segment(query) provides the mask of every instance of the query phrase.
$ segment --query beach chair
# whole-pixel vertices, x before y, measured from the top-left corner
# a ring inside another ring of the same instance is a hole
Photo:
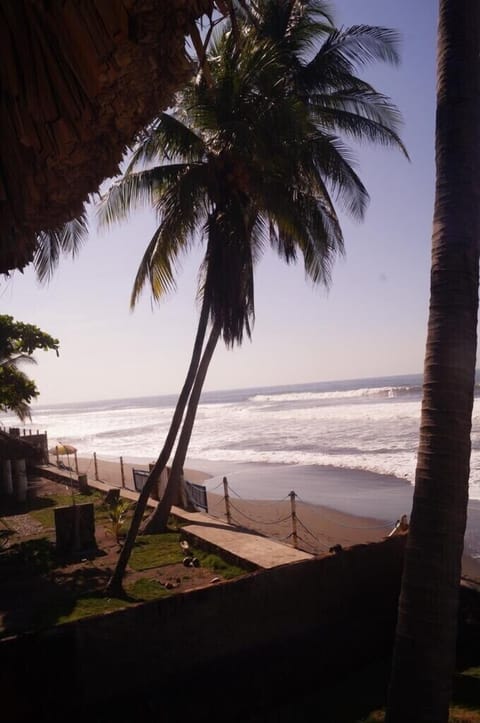
[[[57,464],[58,468],[68,471],[73,471],[73,468],[67,465],[63,462],[60,459]]]

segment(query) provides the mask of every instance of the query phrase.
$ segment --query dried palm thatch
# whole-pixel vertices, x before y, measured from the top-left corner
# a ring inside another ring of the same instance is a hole
[[[3,0],[0,4],[0,93],[0,273],[23,267],[32,260],[37,232],[56,228],[80,213],[84,202],[103,180],[116,174],[123,152],[138,131],[169,105],[175,91],[187,78],[191,70],[184,50],[185,40],[196,18],[212,11],[213,0],[51,0]]]

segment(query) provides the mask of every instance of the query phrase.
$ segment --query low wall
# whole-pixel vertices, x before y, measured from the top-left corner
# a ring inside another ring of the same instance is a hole
[[[193,690],[190,684],[196,680],[210,681],[216,689],[235,677],[247,689],[257,675],[262,682],[262,695],[268,695],[269,686],[288,685],[301,674],[301,666],[312,665],[316,676],[360,665],[388,651],[393,638],[405,538],[399,536],[377,543],[352,547],[337,554],[250,574],[240,579],[141,605],[106,615],[82,620],[49,630],[0,641],[0,697],[4,719],[12,723],[34,719],[43,714],[46,720],[54,720],[53,710],[61,717],[83,707],[86,715],[91,708],[119,698],[126,700],[128,692],[149,689],[171,701],[172,691]],[[232,715],[226,714],[225,720],[236,720]]]

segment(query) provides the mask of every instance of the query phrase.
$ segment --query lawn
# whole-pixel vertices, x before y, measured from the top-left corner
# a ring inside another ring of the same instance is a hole
[[[139,536],[135,545],[124,581],[125,597],[115,598],[105,595],[104,591],[115,566],[121,543],[118,533],[125,531],[133,511],[133,504],[129,502],[126,514],[118,518],[113,507],[105,505],[105,496],[97,491],[84,495],[68,490],[61,484],[50,482],[45,486],[43,495],[29,501],[26,508],[0,512],[0,528],[3,532],[0,554],[0,636],[40,629],[93,615],[97,615],[213,584],[245,574],[245,570],[230,564],[219,556],[191,547],[189,555],[196,558],[195,566],[184,566],[185,553],[181,546],[182,528],[171,518],[171,530],[161,535]],[[96,549],[89,550],[75,559],[63,559],[56,553],[54,508],[72,505],[73,500],[75,504],[94,503]]]

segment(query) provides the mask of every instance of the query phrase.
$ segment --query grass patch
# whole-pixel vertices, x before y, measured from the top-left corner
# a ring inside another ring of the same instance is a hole
[[[126,591],[130,600],[128,600],[105,596],[102,592],[83,595],[75,599],[72,598],[73,608],[67,613],[58,615],[58,623],[60,624],[90,616],[100,615],[124,608],[136,603],[145,602],[163,597],[167,597],[171,595],[171,591],[165,589],[159,582],[145,578],[141,578],[131,585],[127,587]]]
[[[181,563],[183,559],[183,554],[179,544],[180,540],[180,534],[175,532],[152,535],[139,536],[132,552],[129,563],[130,567],[138,572],[165,565]]]
[[[449,720],[448,718],[449,723],[480,723],[480,712],[459,706],[455,705],[450,707]],[[384,723],[385,719],[385,711],[381,710],[382,711],[376,711],[372,713],[366,718],[361,720],[359,723]]]
[[[133,550],[129,563],[132,569],[141,571],[172,564],[177,564],[183,562],[183,553],[180,547],[180,534],[175,531],[162,534],[139,536]],[[201,566],[210,570],[226,579],[232,579],[245,574],[245,570],[228,562],[218,555],[195,548],[191,548],[191,552],[199,561]]]
[[[146,578],[141,578],[131,585],[127,587],[126,592],[132,598],[140,602],[144,602],[164,597],[168,597],[172,595],[172,591],[167,589],[157,581]]]
[[[167,525],[169,529],[176,531],[176,530],[180,530],[191,522],[177,517],[171,514],[168,519]]]
[[[17,616],[15,610],[5,626],[0,627],[0,639],[8,634],[20,633],[25,630],[40,630],[92,616],[101,615],[125,608],[135,604],[170,596],[172,592],[166,589],[157,581],[145,579],[140,579],[126,589],[128,599],[108,597],[102,591],[94,592],[87,592],[79,595],[72,590],[60,589],[52,589],[47,600],[38,601],[35,607],[27,617],[23,615]]]
[[[201,566],[210,569],[220,575],[225,579],[232,579],[244,575],[246,571],[240,567],[228,562],[216,554],[207,552],[200,549],[194,548],[193,553],[200,562]]]
[[[45,529],[53,529],[55,526],[54,511],[55,507],[72,506],[72,493],[63,493],[40,498],[34,502],[36,508],[29,511],[29,515],[39,522]],[[97,493],[86,495],[75,492],[74,499],[76,504],[90,503],[93,502],[95,506],[95,517],[99,512],[99,506],[102,501],[102,497]]]
[[[449,723],[480,723],[480,712],[477,710],[466,708],[459,706],[453,706],[450,708]]]
[[[68,613],[59,615],[57,619],[58,624],[66,623],[86,617],[112,612],[119,609],[127,607],[128,603],[124,600],[116,598],[109,598],[101,593],[97,594],[93,593],[79,597],[75,600],[72,598],[73,607]]]

